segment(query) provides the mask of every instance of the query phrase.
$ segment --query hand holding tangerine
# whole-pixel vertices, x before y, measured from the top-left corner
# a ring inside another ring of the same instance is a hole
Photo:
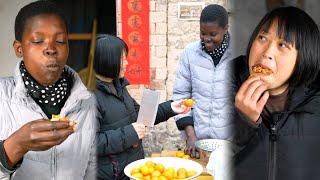
[[[183,102],[183,104],[187,107],[192,107],[194,103],[195,102],[191,99],[185,99]]]

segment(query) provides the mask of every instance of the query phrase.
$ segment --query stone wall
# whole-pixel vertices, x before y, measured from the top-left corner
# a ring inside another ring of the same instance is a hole
[[[178,2],[199,2],[195,0],[186,0],[182,1],[176,0],[150,0],[150,70],[151,74],[150,85],[146,86],[142,85],[131,85],[129,88],[130,94],[139,102],[141,101],[142,91],[145,88],[149,88],[157,90],[160,92],[160,101],[162,102],[168,100],[172,97],[172,91],[175,77],[175,73],[179,58],[181,52],[186,45],[191,42],[199,39],[199,20],[178,20]],[[147,156],[152,152],[158,152],[162,150],[169,150],[184,149],[185,143],[181,138],[180,133],[176,127],[175,122],[172,117],[170,120],[159,124],[149,131],[143,141],[146,154]],[[227,0],[204,0],[205,4],[219,4],[229,9],[231,3]],[[117,0],[117,9],[118,35],[121,36],[121,0]]]

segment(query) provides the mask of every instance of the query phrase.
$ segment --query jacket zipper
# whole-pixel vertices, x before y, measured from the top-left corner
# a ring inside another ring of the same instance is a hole
[[[52,180],[56,180],[57,178],[57,153],[56,146],[54,146],[53,148],[52,146],[51,157],[51,174]]]
[[[277,150],[277,143],[278,135],[277,128],[275,124],[271,125],[271,133],[269,136],[269,150],[268,167],[268,180],[276,180],[277,168],[277,158],[276,154]]]

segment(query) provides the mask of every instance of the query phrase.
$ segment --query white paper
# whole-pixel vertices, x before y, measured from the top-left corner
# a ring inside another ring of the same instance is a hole
[[[140,105],[140,109],[138,115],[137,122],[140,123],[141,123],[148,127],[153,127],[154,125],[157,112],[159,103],[159,99],[160,97],[159,92],[147,89],[144,89],[142,99]]]

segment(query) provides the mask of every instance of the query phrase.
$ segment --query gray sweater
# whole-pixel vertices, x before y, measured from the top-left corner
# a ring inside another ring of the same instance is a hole
[[[179,64],[176,73],[176,77],[173,90],[173,100],[177,100],[187,98],[191,98],[196,101],[192,111],[187,115],[192,117],[197,138],[201,139],[212,138],[231,140],[234,135],[233,131],[234,125],[233,119],[235,111],[234,106],[235,88],[231,63],[234,58],[232,51],[232,44],[231,40],[228,48],[227,48],[218,65],[214,66],[212,59],[207,53],[202,50],[200,40],[187,45],[187,47],[183,50]],[[179,121],[183,116],[177,116],[176,120]]]
[[[71,135],[61,144],[46,151],[30,151],[25,154],[21,166],[14,170],[5,168],[0,162],[0,179],[9,179],[11,174],[13,180],[34,180],[39,179],[43,180],[50,179],[66,179],[70,180],[89,179],[95,179],[95,168],[96,164],[95,149],[95,138],[97,122],[96,119],[96,113],[95,98],[86,88],[81,81],[78,75],[70,68],[68,68],[73,77],[73,86],[70,95],[60,113],[63,116],[67,116],[71,119],[77,121],[77,129],[75,133]],[[26,92],[26,89],[23,83],[19,69],[19,62],[15,70],[15,77],[0,78],[0,140],[4,140],[26,123],[37,119],[48,118],[38,105]]]

